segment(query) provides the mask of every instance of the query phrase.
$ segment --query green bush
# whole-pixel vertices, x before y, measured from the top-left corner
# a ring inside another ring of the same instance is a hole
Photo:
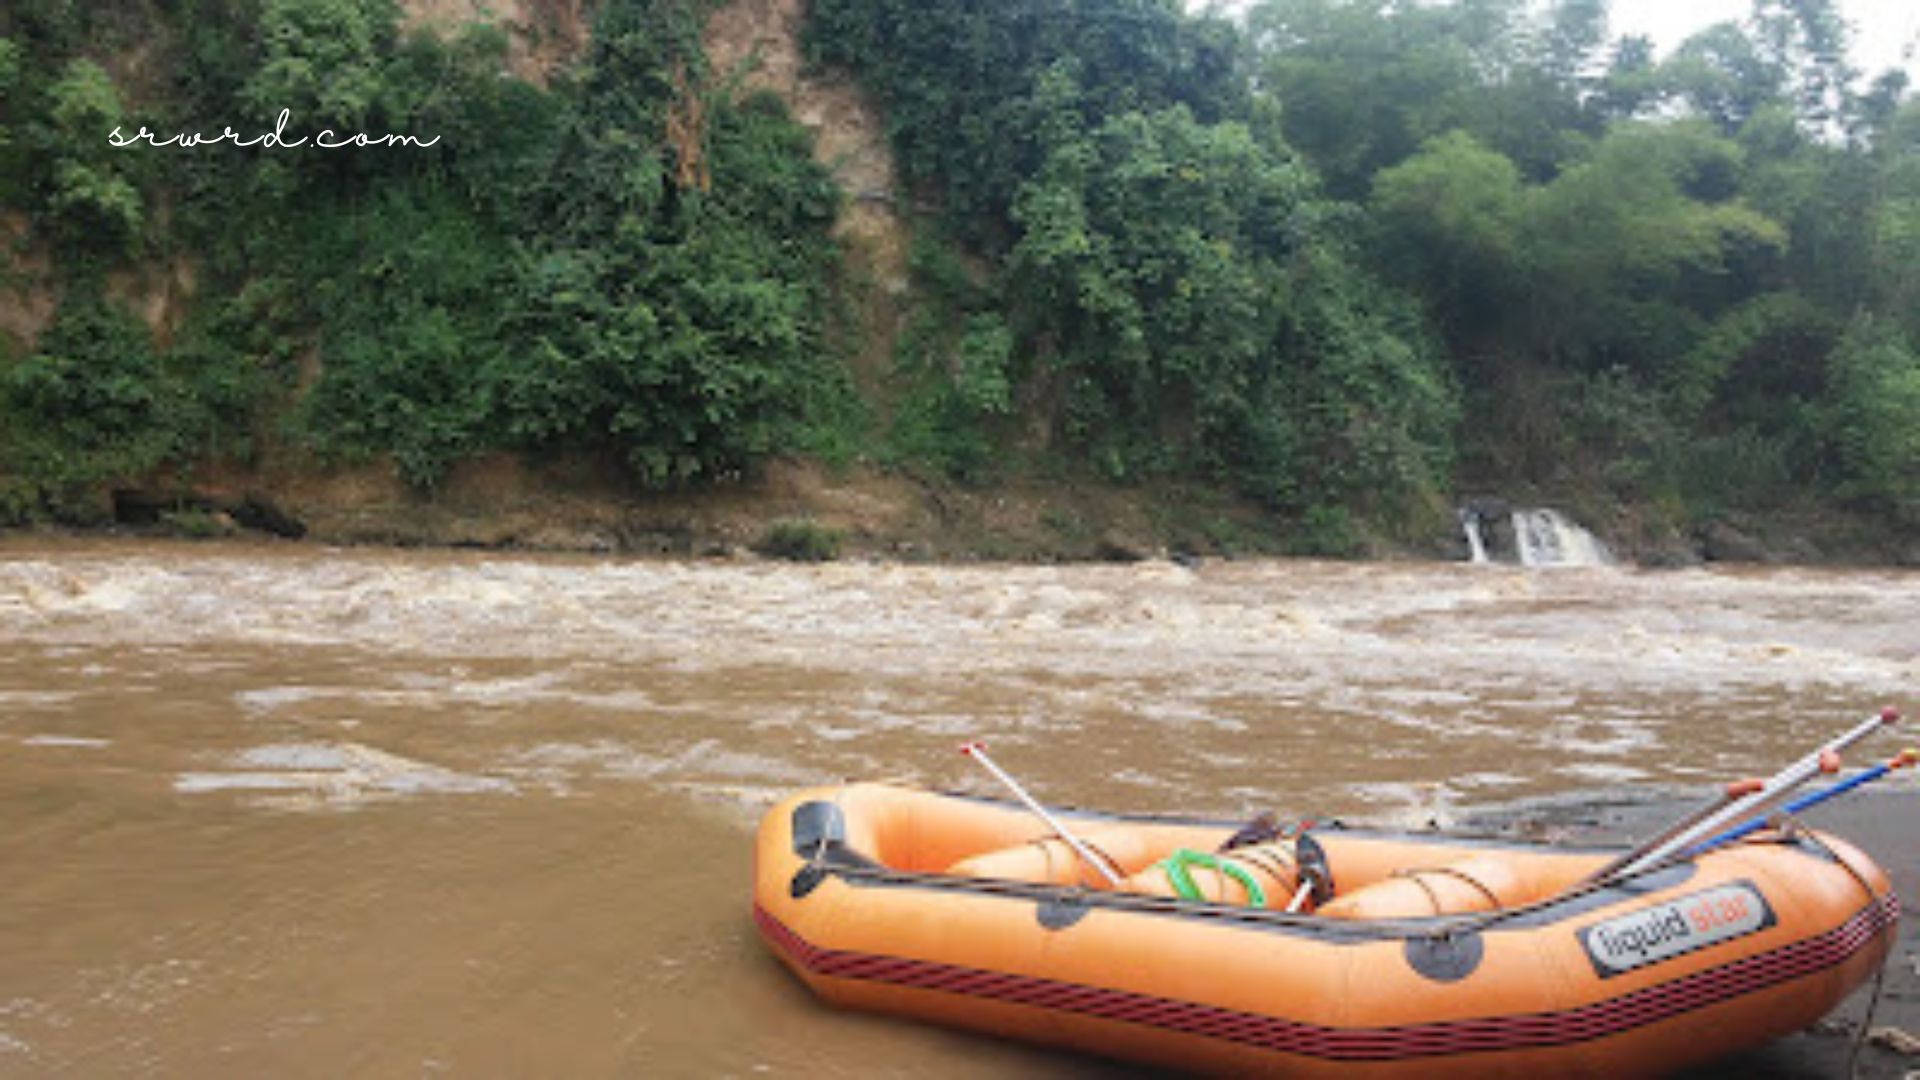
[[[997,296],[973,282],[950,246],[923,236],[917,239],[910,261],[919,304],[896,342],[895,375],[901,389],[888,434],[890,456],[902,464],[928,466],[956,480],[984,480],[997,458],[996,440],[1002,419],[1012,414],[1017,341],[1002,315],[996,310]]]
[[[41,172],[36,179],[44,198],[41,209],[55,234],[70,250],[117,255],[126,252],[140,236],[145,219],[144,201],[128,172],[138,161],[110,146],[107,135],[128,122],[118,92],[105,71],[91,60],[76,58],[65,63],[44,93],[44,117],[29,125],[28,145]]]
[[[1347,559],[1360,558],[1365,552],[1366,542],[1351,514],[1342,506],[1317,505],[1309,508],[1287,538],[1286,549],[1289,554],[1301,556]]]
[[[710,190],[680,187],[661,157],[634,157],[612,172],[592,157],[567,162],[556,179],[581,237],[532,238],[509,300],[504,352],[494,376],[504,426],[517,443],[532,449],[603,449],[615,452],[646,482],[657,484],[736,477],[767,455],[802,443],[816,411],[832,411],[831,389],[846,388],[844,365],[826,341],[827,277],[834,257],[828,233],[838,195],[825,171],[811,160],[804,134],[772,99],[759,95],[738,103],[719,97],[708,102]],[[583,103],[586,137],[609,152],[634,144],[634,136],[615,120],[619,109],[631,106],[624,91],[609,101]]]
[[[1830,360],[1835,385],[1828,430],[1847,471],[1846,494],[1886,507],[1908,522],[1920,521],[1920,348],[1891,324],[1863,318],[1848,331]]]
[[[754,546],[754,550],[765,557],[797,562],[820,562],[833,561],[839,557],[843,534],[839,531],[808,520],[780,520],[769,525]]]
[[[161,513],[160,526],[172,535],[188,539],[211,539],[232,534],[236,529],[233,523],[222,516],[205,510],[183,509]]]

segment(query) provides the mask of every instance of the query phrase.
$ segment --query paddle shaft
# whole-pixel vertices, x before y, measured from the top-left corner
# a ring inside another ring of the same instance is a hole
[[[961,752],[975,760],[992,774],[1030,810],[1044,822],[1085,862],[1103,877],[1113,887],[1120,888],[1123,882],[1113,871],[1044,807],[1030,796],[1018,782],[1003,770],[986,754],[984,744],[972,742],[961,746]]]
[[[1608,876],[1629,874],[1653,865],[1668,857],[1691,847],[1703,836],[1709,836],[1772,802],[1802,784],[1821,771],[1823,762],[1882,727],[1898,720],[1898,712],[1889,708],[1868,719],[1795,762],[1765,782],[1757,791],[1736,799],[1687,828],[1653,846],[1645,853],[1629,860]]]
[[[1721,796],[1703,805],[1635,848],[1621,855],[1601,869],[1591,874],[1584,880],[1588,882],[1600,881],[1612,876],[1650,851],[1696,826],[1740,798],[1758,790],[1762,782],[1757,779],[1729,785]]]
[[[1920,752],[1909,750],[1889,761],[1879,764],[1839,783],[1795,799],[1782,808],[1785,813],[1797,813],[1844,794],[1883,777],[1895,770],[1913,764],[1920,756]],[[1736,841],[1766,826],[1769,820],[1767,816],[1759,816],[1702,842],[1689,851],[1688,855],[1696,855],[1712,848]]]

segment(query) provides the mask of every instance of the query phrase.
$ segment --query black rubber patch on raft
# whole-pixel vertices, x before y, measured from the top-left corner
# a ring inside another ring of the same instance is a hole
[[[1077,924],[1092,908],[1083,896],[1055,896],[1043,900],[1039,903],[1036,914],[1040,926],[1051,931],[1063,930]]]
[[[1484,942],[1478,932],[1457,935],[1409,938],[1404,945],[1405,958],[1414,971],[1432,981],[1448,983],[1464,980],[1476,971],[1484,956]]]

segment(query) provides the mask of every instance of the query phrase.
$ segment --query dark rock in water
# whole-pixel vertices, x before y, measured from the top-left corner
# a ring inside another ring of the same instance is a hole
[[[1697,539],[1691,532],[1668,526],[1651,528],[1630,540],[1630,549],[1634,563],[1645,569],[1677,569],[1697,567],[1705,561]]]
[[[1152,557],[1152,552],[1148,547],[1116,532],[1108,532],[1095,544],[1094,557],[1099,560],[1107,562],[1128,563],[1142,562]]]
[[[306,536],[306,526],[263,495],[251,492],[238,496],[227,492],[192,489],[116,489],[111,494],[114,522],[121,525],[148,528],[177,523],[183,516],[196,515],[206,517],[212,533],[226,533],[236,526],[290,539],[298,539]]]
[[[165,515],[184,509],[183,498],[180,494],[171,492],[157,492],[141,489],[114,489],[111,494],[113,519],[116,524],[132,526],[157,526]],[[198,508],[207,509],[204,501]]]
[[[1736,527],[1725,522],[1716,521],[1706,525],[1700,532],[1701,552],[1707,560],[1717,562],[1738,562],[1759,563],[1771,561],[1769,553],[1761,543]]]
[[[240,527],[264,532],[287,539],[301,539],[308,533],[306,525],[282,510],[273,502],[264,496],[251,492],[226,511]]]
[[[1485,521],[1509,518],[1516,509],[1511,501],[1493,496],[1474,496],[1466,499],[1460,506],[1461,512],[1474,515]]]

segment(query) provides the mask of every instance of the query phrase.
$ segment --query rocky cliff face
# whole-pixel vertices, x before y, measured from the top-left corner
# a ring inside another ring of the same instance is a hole
[[[846,76],[807,70],[798,44],[805,15],[804,0],[733,0],[715,10],[704,29],[703,44],[714,73],[712,85],[771,91],[782,99],[795,119],[813,134],[816,159],[830,169],[847,197],[836,231],[888,292],[904,292],[904,233],[896,207],[895,170],[882,118],[862,90]],[[406,28],[427,28],[445,33],[474,22],[493,23],[508,32],[510,68],[516,76],[544,86],[556,69],[579,58],[587,47],[593,18],[588,0],[402,0],[403,23]]]
[[[866,399],[886,409],[885,375],[889,374],[911,287],[905,264],[911,234],[901,210],[895,167],[883,117],[864,91],[845,74],[808,69],[799,46],[806,0],[732,0],[712,13],[702,39],[718,85],[734,81],[746,90],[767,90],[782,98],[794,119],[812,134],[814,157],[831,171],[844,195],[834,232],[845,250],[847,280],[869,284],[850,306],[855,324],[850,328],[858,344],[851,357],[852,372]]]
[[[44,248],[28,243],[29,221],[24,213],[0,213],[0,347],[10,345],[26,352],[51,321],[58,307],[58,294],[46,284],[50,277],[50,258]]]
[[[797,122],[813,134],[815,158],[830,169],[847,197],[836,232],[872,260],[889,291],[905,290],[903,232],[898,214],[894,164],[881,116],[860,88],[844,76],[807,70],[798,45],[804,13],[804,0],[733,0],[715,11],[707,24],[703,45],[720,83],[737,77],[744,88],[769,90],[783,99]]]
[[[431,497],[408,490],[385,462],[323,469],[303,454],[268,446],[250,462],[200,462],[189,479],[172,475],[102,494],[101,515],[136,525],[181,512],[210,517],[221,530],[234,527],[241,507],[266,505],[296,530],[323,540],[627,550],[722,550],[748,543],[767,519],[786,517],[814,519],[860,543],[931,550],[955,499],[932,495],[913,482],[867,469],[836,477],[801,462],[773,461],[761,476],[727,490],[657,495],[637,503],[620,472],[594,461],[527,463],[499,453],[463,463]],[[910,290],[905,261],[909,232],[897,205],[895,170],[883,118],[858,85],[843,75],[807,69],[800,49],[805,0],[731,0],[713,11],[701,37],[712,71],[701,93],[772,92],[813,136],[814,153],[845,193],[836,230],[852,285],[856,376],[878,398]],[[505,30],[511,74],[541,86],[587,53],[593,21],[593,0],[401,0],[402,28],[451,34],[478,21]],[[33,244],[24,214],[0,219],[0,342],[29,352],[58,309],[57,268],[44,245]],[[108,294],[144,319],[162,346],[176,332],[195,295],[198,275],[191,255],[170,253],[111,272]],[[300,363],[304,382],[317,373],[318,358],[310,349]],[[133,90],[125,64],[109,67],[124,94]]]

